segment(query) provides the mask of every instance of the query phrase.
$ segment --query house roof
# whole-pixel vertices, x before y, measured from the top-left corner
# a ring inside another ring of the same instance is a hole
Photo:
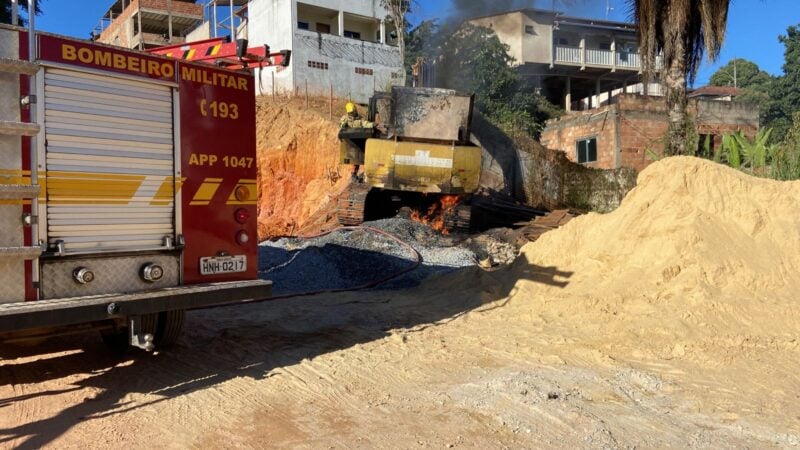
[[[729,96],[734,97],[739,94],[739,89],[731,86],[704,86],[694,90],[686,96],[690,98],[704,96],[713,97],[724,97]]]
[[[583,18],[571,16],[567,16],[562,12],[553,10],[549,10],[530,8],[524,8],[469,18],[465,22],[486,18],[502,16],[515,13],[528,13],[553,15],[559,22],[585,26],[611,28],[634,29],[634,24],[625,22],[621,22],[598,19]]]

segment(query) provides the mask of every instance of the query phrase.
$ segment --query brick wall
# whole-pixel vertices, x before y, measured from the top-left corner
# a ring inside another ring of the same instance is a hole
[[[134,34],[133,33],[133,24],[131,19],[136,13],[141,8],[164,11],[165,16],[167,9],[167,0],[130,0],[125,10],[118,16],[116,16],[109,26],[100,35],[98,42],[128,48],[132,48]],[[203,14],[203,5],[188,1],[172,0],[171,5],[171,11],[176,14],[187,15],[202,18]]]
[[[196,16],[203,17],[203,5],[190,0],[183,1],[179,0],[171,0],[171,11],[176,14],[182,14],[192,16]],[[167,0],[138,0],[142,8],[167,11]]]
[[[663,140],[668,128],[666,106],[662,98],[656,99],[644,96],[622,95],[617,99],[620,112],[620,126],[619,130],[620,142],[620,166],[634,168],[638,173],[653,161],[647,154],[648,149],[659,155],[663,153]]]
[[[626,167],[640,171],[652,162],[648,149],[660,156],[663,152],[663,141],[668,128],[668,118],[665,104],[662,98],[623,94],[616,97],[616,104],[582,112],[570,114],[559,119],[548,121],[540,141],[545,147],[563,151],[571,161],[577,161],[576,141],[591,135],[597,136],[598,162],[585,166],[607,169]],[[695,121],[698,134],[714,136],[712,142],[714,147],[721,145],[721,136],[739,130],[751,138],[758,130],[758,109],[746,104],[711,100],[694,100],[689,102],[688,109]]]
[[[571,161],[577,162],[578,158],[576,145],[577,141],[589,138],[595,138],[597,143],[597,162],[584,164],[588,167],[608,169],[615,168],[617,164],[616,157],[617,140],[616,135],[616,124],[617,116],[616,105],[612,105],[593,110],[567,116],[563,118],[548,122],[546,130],[542,133],[541,142],[545,147],[562,150]]]
[[[133,15],[139,9],[139,0],[132,0],[122,14],[114,18],[110,25],[102,32],[97,42],[99,42],[111,45],[115,45],[126,48],[131,48],[131,41],[133,33],[132,24],[130,20]]]

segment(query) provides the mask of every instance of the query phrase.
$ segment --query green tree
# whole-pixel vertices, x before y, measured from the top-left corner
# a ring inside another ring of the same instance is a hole
[[[770,94],[775,78],[768,73],[760,69],[757,64],[742,58],[738,58],[730,61],[714,73],[711,77],[709,84],[713,86],[736,86],[739,90],[739,95],[735,98],[735,102],[749,103],[757,105],[760,112],[762,125],[766,125],[766,113],[769,108]]]
[[[800,111],[800,25],[788,27],[786,35],[779,36],[779,41],[785,45],[785,57],[782,69],[784,73],[774,81],[770,90],[770,97],[764,117],[765,124],[773,128],[775,141],[780,142],[786,137],[788,131],[792,125],[792,117],[794,113]]]
[[[475,93],[476,107],[490,119],[504,128],[521,130],[535,136],[539,134],[546,119],[558,114],[557,108],[540,96],[520,78],[514,66],[516,61],[508,54],[509,47],[501,42],[492,29],[466,24],[450,35],[436,48],[436,77],[438,86]]]
[[[420,23],[419,25],[408,31],[405,40],[405,66],[407,74],[407,80],[410,84],[411,78],[411,68],[416,62],[418,58],[424,58],[432,56],[435,52],[434,49],[439,38],[440,26],[436,20],[427,20]]]
[[[397,43],[400,51],[401,61],[405,61],[405,42],[406,32],[408,27],[407,16],[411,11],[412,0],[380,0],[380,5],[384,7],[388,10],[391,22],[395,27],[397,35]]]
[[[781,180],[795,180],[800,179],[800,112],[796,112],[793,116],[791,128],[788,131],[782,145],[773,147],[773,151],[770,156],[772,161],[771,174],[773,178]]]
[[[12,17],[12,4],[11,0],[0,0],[0,23],[10,24]],[[18,3],[23,13],[27,14],[28,10],[28,4],[27,0],[20,0]],[[36,14],[39,15],[42,13],[41,6],[41,0],[34,0]],[[20,24],[24,26],[27,22],[24,17],[20,17]]]
[[[669,117],[669,123],[665,153],[669,155],[690,153],[693,149],[687,145],[687,136],[694,126],[687,112],[686,87],[688,82],[693,83],[704,53],[712,60],[717,58],[724,39],[730,0],[628,0],[636,24],[645,70],[649,74],[659,70],[666,89],[666,100]],[[661,56],[663,68],[656,68],[656,59]]]

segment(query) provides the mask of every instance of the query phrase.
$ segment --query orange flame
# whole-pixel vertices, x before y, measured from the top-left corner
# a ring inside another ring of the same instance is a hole
[[[449,234],[449,230],[444,228],[444,223],[445,215],[458,205],[461,200],[460,196],[456,195],[443,195],[425,211],[414,210],[411,215],[412,220],[429,226],[435,230],[440,231],[445,235]]]

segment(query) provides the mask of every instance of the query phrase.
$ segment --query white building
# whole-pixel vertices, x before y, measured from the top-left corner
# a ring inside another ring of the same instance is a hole
[[[306,86],[311,95],[329,95],[332,89],[334,96],[348,98],[359,103],[366,103],[375,90],[386,90],[392,85],[404,85],[405,73],[395,38],[396,34],[387,22],[388,11],[376,0],[251,0],[247,6],[249,47],[268,44],[273,51],[288,49],[292,51],[291,62],[288,67],[271,67],[256,71],[256,83],[261,94],[270,95],[274,88],[277,93],[292,93],[305,95]]]

